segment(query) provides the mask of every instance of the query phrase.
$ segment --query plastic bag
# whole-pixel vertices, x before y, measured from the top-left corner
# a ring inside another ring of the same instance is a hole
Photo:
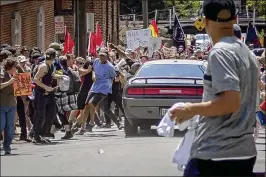
[[[59,81],[59,87],[60,91],[64,92],[69,90],[70,84],[70,78],[68,76],[64,75],[63,75],[61,79]]]

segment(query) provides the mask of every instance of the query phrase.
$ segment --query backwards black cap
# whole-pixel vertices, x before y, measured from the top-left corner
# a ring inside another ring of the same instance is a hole
[[[203,13],[206,18],[212,21],[221,22],[226,22],[234,20],[237,15],[236,11],[236,7],[234,1],[232,0],[205,0],[203,6]],[[219,14],[221,10],[228,10],[231,14],[231,16],[230,17],[226,19],[218,18],[218,14]]]

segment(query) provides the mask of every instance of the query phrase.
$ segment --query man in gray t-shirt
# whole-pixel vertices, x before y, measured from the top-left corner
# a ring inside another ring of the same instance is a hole
[[[172,111],[172,119],[176,119],[179,123],[194,115],[201,115],[200,121],[196,131],[195,137],[191,151],[191,156],[190,161],[187,165],[184,176],[252,176],[253,167],[255,162],[257,153],[254,140],[253,133],[256,114],[256,103],[258,84],[258,66],[256,60],[246,45],[240,40],[234,36],[233,30],[236,14],[235,5],[233,0],[209,0],[204,2],[203,9],[205,20],[206,30],[213,41],[214,45],[208,57],[208,65],[204,75],[204,91],[202,103],[187,104],[182,108],[177,108]]]

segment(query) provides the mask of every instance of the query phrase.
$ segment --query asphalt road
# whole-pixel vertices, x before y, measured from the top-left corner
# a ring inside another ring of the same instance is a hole
[[[25,143],[14,141],[12,153],[12,156],[1,156],[1,176],[76,176],[123,176],[121,175],[130,176],[181,176],[182,172],[178,171],[175,164],[171,164],[172,156],[184,133],[177,133],[174,138],[165,138],[156,136],[155,131],[147,132],[141,132],[139,137],[129,138],[125,138],[123,131],[119,131],[115,128],[109,129],[95,129],[93,133],[87,133],[82,136],[76,136],[71,140],[60,141],[60,137],[64,135],[61,132],[56,134],[56,138],[51,145],[41,145],[37,146],[29,143]],[[257,146],[258,150],[258,158],[254,171],[265,172],[265,131],[261,131]],[[103,153],[98,152],[102,149]]]

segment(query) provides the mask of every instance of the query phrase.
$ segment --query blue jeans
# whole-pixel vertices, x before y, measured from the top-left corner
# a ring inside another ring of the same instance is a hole
[[[12,142],[14,135],[14,123],[16,110],[16,106],[2,106],[0,107],[1,115],[0,113],[1,121],[1,134],[4,130],[4,136],[3,147],[5,152],[10,152],[11,150],[10,146]]]

